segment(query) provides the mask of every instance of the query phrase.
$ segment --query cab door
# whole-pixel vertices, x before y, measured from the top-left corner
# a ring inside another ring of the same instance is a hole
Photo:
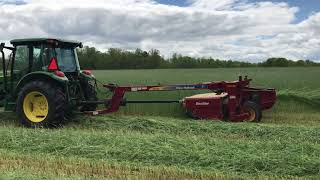
[[[12,60],[11,71],[11,76],[9,84],[11,94],[12,93],[14,93],[15,88],[20,79],[30,72],[30,61],[31,57],[29,56],[33,53],[31,53],[32,47],[28,45],[20,45],[15,47],[15,52]]]
[[[20,45],[16,47],[14,59],[12,64],[11,81],[11,92],[14,92],[14,90],[19,81],[26,75],[32,72],[37,71],[41,71],[42,69],[43,64],[41,56],[42,52],[42,46],[24,45]]]

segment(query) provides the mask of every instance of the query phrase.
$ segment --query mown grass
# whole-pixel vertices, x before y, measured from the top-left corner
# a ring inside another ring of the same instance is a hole
[[[290,125],[258,124],[245,123],[241,124],[203,122],[157,117],[108,116],[91,119],[83,119],[73,123],[63,129],[56,130],[19,128],[17,124],[6,122],[0,127],[0,162],[4,162],[0,167],[4,170],[21,170],[39,172],[47,171],[54,175],[61,177],[76,176],[112,177],[114,170],[107,165],[116,165],[115,169],[120,168],[115,176],[128,176],[149,178],[165,176],[175,178],[183,177],[198,178],[202,177],[207,178],[219,176],[248,178],[253,177],[294,177],[319,177],[320,163],[319,145],[320,137],[320,127],[298,127]],[[136,174],[131,174],[132,168],[138,168]],[[22,161],[18,166],[15,160]],[[169,169],[166,173],[163,169]],[[75,159],[76,163],[72,163]]]
[[[243,73],[255,76],[254,84],[269,87],[274,87],[278,89],[279,99],[275,108],[265,112],[262,123],[231,123],[207,121],[195,121],[187,118],[183,115],[179,106],[150,105],[146,106],[129,106],[117,114],[95,117],[89,117],[77,116],[72,123],[61,129],[27,129],[20,126],[13,114],[5,113],[0,118],[0,179],[114,179],[250,179],[254,178],[265,179],[286,179],[303,178],[320,179],[320,120],[318,84],[314,80],[320,68],[292,68],[249,69],[171,70],[105,71],[94,72],[99,79],[108,83],[113,81],[122,83],[145,84],[161,82],[170,83],[188,83],[222,79],[231,80],[238,74]],[[144,98],[178,98],[185,95],[183,91],[182,92],[132,94],[127,97],[137,99]]]

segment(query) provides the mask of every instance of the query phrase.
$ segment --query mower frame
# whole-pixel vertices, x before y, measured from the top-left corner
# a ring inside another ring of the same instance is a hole
[[[271,108],[275,104],[276,100],[276,94],[275,89],[257,88],[253,88],[249,87],[250,83],[253,79],[248,79],[246,75],[244,79],[240,75],[239,80],[230,82],[226,81],[214,82],[208,82],[196,84],[190,84],[168,85],[163,86],[159,85],[143,86],[119,86],[115,84],[106,84],[102,87],[106,88],[113,93],[111,99],[107,99],[103,101],[97,102],[90,102],[95,103],[104,104],[108,107],[107,109],[88,112],[85,112],[88,114],[94,116],[94,115],[105,114],[116,112],[119,110],[120,106],[124,106],[128,103],[181,103],[183,100],[140,101],[127,101],[124,97],[125,93],[132,92],[164,91],[170,91],[193,90],[210,90],[218,94],[225,93],[227,94],[226,114],[219,119],[225,119],[227,115],[228,120],[235,122],[240,122],[248,118],[249,114],[245,111],[243,107],[246,102],[253,102],[259,105],[260,110],[265,110]]]

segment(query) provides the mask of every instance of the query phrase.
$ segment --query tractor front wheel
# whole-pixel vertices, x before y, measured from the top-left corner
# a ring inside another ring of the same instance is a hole
[[[66,97],[62,89],[52,84],[41,81],[35,81],[27,84],[23,87],[18,95],[16,111],[23,125],[34,128],[37,127],[58,127],[62,124],[67,106]]]
[[[91,84],[88,82],[87,82],[82,85],[84,93],[84,98],[85,96],[86,101],[97,101],[98,99],[96,90],[95,86]],[[82,112],[89,111],[95,111],[97,108],[97,104],[91,104],[87,105],[82,105],[84,106],[80,107],[80,111]]]

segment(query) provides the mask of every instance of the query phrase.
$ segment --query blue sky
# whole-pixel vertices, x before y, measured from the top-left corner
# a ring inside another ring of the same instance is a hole
[[[320,0],[271,0],[269,1],[276,2],[285,2],[289,4],[290,6],[299,7],[299,11],[300,10],[297,14],[297,18],[298,22],[301,22],[303,20],[304,20],[310,16],[311,14],[316,12],[320,12]],[[254,0],[254,2],[260,2],[264,0],[262,0]]]
[[[299,7],[300,11],[297,14],[297,21],[295,22],[300,22],[304,20],[310,16],[310,14],[317,12],[320,12],[320,0],[268,0],[269,1],[278,3],[279,2],[285,2],[289,4],[290,6]],[[174,5],[184,7],[189,5],[188,0],[155,0],[159,3],[163,4]],[[250,2],[265,2],[266,0],[247,0]]]
[[[0,3],[7,4],[11,4],[20,5],[27,4],[22,0],[0,0]]]

